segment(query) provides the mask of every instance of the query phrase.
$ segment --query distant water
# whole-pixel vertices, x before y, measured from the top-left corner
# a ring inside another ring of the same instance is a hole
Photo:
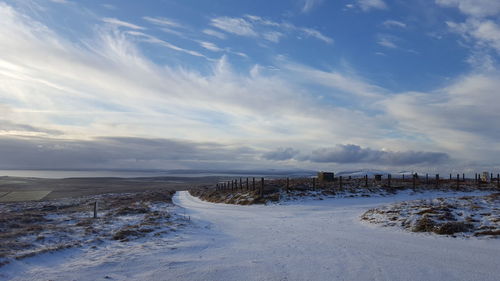
[[[273,177],[298,176],[296,175],[284,172],[283,173],[277,172],[274,174],[265,173],[267,174],[257,173],[244,173],[240,174],[236,173],[229,173],[219,172],[221,173],[212,172],[208,173],[204,172],[180,173],[164,171],[88,171],[73,171],[51,170],[0,170],[0,176],[26,177],[49,178],[53,178],[57,179],[60,178],[83,177],[119,177],[123,178],[144,177],[206,177],[210,176],[227,177]]]
[[[70,171],[48,170],[0,170],[0,176],[26,177],[49,178],[59,178],[82,177],[143,177],[166,176],[159,173],[151,172],[122,171]]]

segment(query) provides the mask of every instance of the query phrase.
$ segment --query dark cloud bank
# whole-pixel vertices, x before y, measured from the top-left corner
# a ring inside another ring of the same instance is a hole
[[[199,143],[167,139],[151,139],[124,137],[102,138],[91,140],[69,140],[45,138],[33,138],[5,137],[0,139],[0,169],[126,169],[165,169],[188,168],[215,168],[226,165],[228,161],[237,162],[246,162],[256,153],[250,148],[241,146],[235,147],[212,143]]]
[[[412,151],[404,152],[383,151],[365,148],[355,145],[338,145],[332,148],[323,148],[315,150],[308,154],[301,154],[298,150],[291,148],[280,148],[266,153],[244,146],[233,146],[214,143],[193,142],[169,139],[152,139],[125,137],[115,137],[99,138],[91,140],[71,140],[37,137],[0,137],[0,169],[52,169],[57,170],[80,169],[226,169],[245,169],[259,167],[264,168],[262,160],[281,161],[293,159],[300,162],[349,164],[364,163],[387,166],[404,165],[433,164],[446,162],[449,158],[446,153]],[[267,161],[267,165],[276,167],[280,163],[271,164]]]
[[[285,160],[294,159],[304,161],[309,161],[319,163],[331,163],[344,164],[363,163],[383,165],[404,165],[427,164],[434,164],[443,163],[449,160],[449,156],[445,153],[433,152],[411,151],[402,152],[392,151],[376,150],[368,148],[363,148],[357,145],[350,144],[348,145],[338,145],[332,148],[323,148],[315,150],[309,155],[300,155],[298,151],[291,148],[281,148],[263,155],[266,160]]]

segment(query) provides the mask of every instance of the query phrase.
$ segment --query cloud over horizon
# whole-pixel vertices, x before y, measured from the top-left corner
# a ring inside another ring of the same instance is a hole
[[[390,77],[390,83],[397,83],[391,74],[367,75],[372,72],[352,65],[353,57],[338,57],[339,64],[330,64],[329,57],[344,52],[345,37],[333,28],[294,19],[291,15],[265,16],[240,12],[229,15],[221,13],[211,14],[190,25],[170,15],[139,15],[135,18],[96,14],[92,16],[74,10],[75,15],[85,18],[86,30],[76,40],[66,29],[51,25],[50,12],[40,17],[35,7],[28,9],[0,1],[0,38],[9,38],[0,44],[0,146],[9,156],[0,160],[0,168],[75,167],[130,168],[159,166],[169,168],[230,167],[236,165],[244,167],[274,166],[315,168],[336,164],[368,164],[374,166],[437,165],[453,162],[458,164],[480,162],[491,167],[500,166],[495,156],[500,150],[495,121],[500,118],[495,105],[500,74],[497,68],[499,22],[491,17],[492,13],[470,8],[468,1],[437,1],[438,7],[452,8],[465,14],[465,21],[442,21],[442,26],[454,40],[460,38],[464,65],[490,61],[489,67],[480,69],[472,67],[454,76],[443,78],[425,89],[414,90],[414,86],[391,86],[376,77]],[[372,48],[385,48],[389,56],[370,58],[383,66],[380,60],[396,60],[388,52],[412,41],[401,33],[410,31],[406,24],[388,16],[373,23]],[[384,1],[357,1],[358,5],[366,5],[365,11],[377,10],[382,13],[390,9]],[[332,3],[305,0],[309,12],[300,13],[300,17],[310,17],[316,4],[326,8]],[[285,49],[288,43],[304,47],[305,56],[298,55],[302,50]],[[410,60],[425,60],[402,54],[395,54]],[[495,7],[492,2],[484,1],[482,7]],[[358,17],[372,14],[357,12]]]
[[[313,162],[328,163],[366,163],[377,164],[382,166],[391,165],[389,166],[404,165],[427,164],[438,164],[447,162],[450,158],[446,153],[414,151],[397,151],[375,150],[368,148],[363,148],[357,145],[350,144],[348,145],[338,145],[332,148],[323,148],[315,150],[311,153],[311,155],[305,158]]]

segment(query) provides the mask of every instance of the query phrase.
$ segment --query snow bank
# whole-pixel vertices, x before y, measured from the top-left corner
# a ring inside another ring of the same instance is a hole
[[[414,199],[426,199],[449,196],[449,193],[400,194],[388,197],[353,198],[314,200],[304,198],[279,204],[245,206],[208,203],[191,196],[186,192],[178,192],[173,201],[181,208],[177,212],[191,218],[191,224],[182,230],[159,238],[149,237],[122,243],[109,240],[95,249],[83,247],[21,260],[0,268],[0,279],[11,280],[223,280],[482,280],[498,280],[500,269],[498,265],[498,254],[500,250],[500,239],[461,239],[412,233],[392,228],[385,228],[360,222],[360,216],[369,209],[385,204]]]
[[[410,231],[419,232],[432,232],[437,234],[467,237],[474,236],[500,237],[500,193],[494,193],[486,196],[468,196],[444,198],[440,197],[432,199],[407,201],[372,209],[363,214],[362,219],[374,223],[381,224],[385,226],[398,226]]]

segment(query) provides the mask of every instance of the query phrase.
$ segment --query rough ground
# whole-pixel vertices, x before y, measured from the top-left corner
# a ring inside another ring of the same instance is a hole
[[[47,200],[63,198],[88,196],[112,193],[124,193],[163,190],[185,190],[187,186],[200,186],[217,182],[220,177],[151,177],[129,178],[97,177],[53,179],[46,178],[20,177],[0,176],[0,203],[12,192],[22,193],[20,192],[31,193],[44,192],[49,191],[48,195],[44,196],[42,200]],[[28,195],[24,200],[19,201],[31,200]]]
[[[410,231],[417,232],[430,232],[442,235],[447,235],[467,237],[474,236],[500,237],[500,193],[495,193],[485,196],[466,196],[455,198],[439,198],[423,200],[418,200],[402,202],[372,209],[363,214],[362,219],[367,221],[385,226],[397,226]]]
[[[21,259],[46,252],[92,244],[97,245],[104,240],[111,240],[125,241],[148,235],[159,235],[163,232],[168,232],[169,225],[176,228],[178,223],[173,216],[171,211],[173,207],[171,199],[174,191],[160,191],[119,194],[108,194],[79,198],[52,200],[47,201],[0,204],[0,257],[0,267],[16,259]],[[93,203],[98,201],[98,219],[93,219]]]
[[[498,280],[500,269],[498,265],[498,254],[500,250],[500,239],[487,239],[483,237],[472,237],[468,239],[435,236],[389,228],[380,227],[360,221],[360,216],[369,209],[385,204],[410,200],[427,199],[439,197],[464,196],[464,193],[432,192],[412,194],[403,192],[391,196],[348,198],[302,198],[284,203],[246,206],[208,203],[191,196],[186,192],[178,192],[173,202],[184,208],[186,215],[191,217],[191,224],[179,231],[163,237],[146,237],[126,242],[106,241],[99,248],[80,247],[20,260],[0,268],[0,279],[9,280],[205,280],[291,280]]]
[[[390,185],[387,180],[377,181],[371,179],[365,182],[364,178],[344,178],[341,184],[338,179],[334,182],[320,182],[316,181],[313,183],[312,178],[293,178],[288,181],[285,179],[276,179],[266,180],[262,194],[258,191],[261,186],[260,180],[256,181],[255,186],[250,179],[248,187],[245,179],[237,180],[234,188],[218,189],[213,185],[208,185],[196,187],[189,190],[190,194],[203,200],[214,203],[221,203],[242,205],[263,204],[270,202],[299,200],[304,197],[313,197],[322,200],[328,198],[363,197],[382,196],[390,196],[402,191],[411,191],[415,193],[419,193],[432,191],[453,192],[497,191],[500,190],[495,182],[478,184],[471,180],[464,181],[460,181],[458,187],[455,180],[440,180],[439,185],[432,181],[427,182],[421,179],[417,181],[414,188],[412,179],[392,179]]]

